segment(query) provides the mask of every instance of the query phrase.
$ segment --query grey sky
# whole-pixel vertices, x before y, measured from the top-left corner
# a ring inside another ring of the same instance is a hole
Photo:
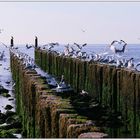
[[[40,43],[54,42],[56,41],[62,43],[71,43],[75,42],[80,43],[94,43],[92,44],[98,43],[100,44],[105,43],[109,43],[115,39],[122,39],[129,43],[140,43],[140,40],[137,39],[140,38],[140,19],[139,15],[140,11],[140,2],[109,2],[111,3],[105,2],[83,2],[85,3],[77,2],[54,2],[50,3],[50,2],[5,2],[6,3],[0,2],[0,28],[3,28],[4,30],[0,35],[0,40],[6,43],[9,43],[10,36],[13,35],[15,39],[15,43],[33,43],[35,34],[39,37]]]

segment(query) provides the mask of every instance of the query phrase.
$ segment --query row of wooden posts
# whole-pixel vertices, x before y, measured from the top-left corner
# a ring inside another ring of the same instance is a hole
[[[67,57],[63,56],[60,56],[53,52],[48,52],[44,50],[41,50],[36,48],[35,51],[35,61],[37,64],[39,66],[45,71],[59,78],[63,75],[64,75],[65,79],[71,86],[74,90],[76,94],[80,92],[83,90],[87,91],[91,97],[97,100],[102,106],[106,106],[110,108],[112,112],[119,112],[122,114],[122,118],[126,121],[126,129],[131,132],[131,137],[136,137],[140,136],[140,126],[139,122],[140,116],[139,117],[140,99],[140,73],[121,68],[116,68],[115,66],[111,66],[106,64],[94,63],[90,63],[86,61],[81,60],[74,58]]]
[[[90,124],[91,120],[90,120],[86,117],[79,115],[75,109],[71,104],[71,102],[69,98],[63,98],[60,96],[58,96],[56,92],[51,90],[47,84],[46,85],[45,79],[40,76],[36,71],[31,69],[25,68],[25,65],[23,64],[23,60],[20,59],[11,52],[10,54],[11,62],[11,68],[12,76],[16,84],[15,83],[16,103],[16,107],[17,113],[21,116],[22,122],[23,136],[26,138],[81,138],[94,138],[102,138],[108,136],[108,135],[102,132],[102,129],[94,124]],[[66,95],[71,96],[71,93]]]

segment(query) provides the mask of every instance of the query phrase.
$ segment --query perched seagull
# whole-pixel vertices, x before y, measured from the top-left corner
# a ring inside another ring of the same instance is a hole
[[[64,50],[64,54],[67,55],[69,54],[69,44],[65,45],[67,46],[63,46],[65,47]]]
[[[134,62],[133,64],[134,58],[130,58],[129,61],[128,59],[125,65],[128,69],[133,69],[134,67]]]
[[[117,59],[116,65],[119,69],[120,68],[123,66],[123,63],[119,60]]]
[[[94,62],[95,61],[99,61],[101,58],[102,57],[98,54],[95,54]]]
[[[127,68],[131,69],[134,68],[134,64],[133,60],[135,59],[131,58],[129,62],[128,60],[128,64]]]
[[[73,47],[71,45],[70,49],[71,47],[71,53],[73,53],[73,55],[75,51]]]
[[[88,92],[87,92],[83,90],[80,92],[81,93],[79,94],[83,96],[88,95]]]
[[[64,89],[71,88],[69,87],[71,86],[66,84],[64,79],[64,75],[62,75],[61,78],[61,80],[57,87],[59,89]]]
[[[51,51],[53,47],[54,48],[55,47],[53,45],[49,47],[48,50]]]

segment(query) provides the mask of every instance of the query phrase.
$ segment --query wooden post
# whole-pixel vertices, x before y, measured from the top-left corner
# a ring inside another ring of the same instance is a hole
[[[13,36],[11,36],[10,45],[10,47],[13,47],[14,45],[14,40]]]
[[[36,35],[35,37],[35,48],[39,47],[38,46],[38,39]]]

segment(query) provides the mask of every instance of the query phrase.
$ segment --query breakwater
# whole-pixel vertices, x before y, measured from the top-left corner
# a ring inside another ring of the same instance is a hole
[[[94,63],[94,62],[90,63],[86,61],[68,57],[63,56],[59,56],[53,52],[49,52],[39,49],[35,49],[35,60],[38,65],[45,71],[57,77],[61,77],[61,75],[64,75],[65,79],[72,87],[76,93],[80,92],[83,89],[87,91],[92,98],[99,102],[101,106],[109,108],[111,114],[120,119],[122,123],[119,127],[114,124],[110,125],[109,133],[114,137],[140,137],[140,118],[139,113],[140,79],[140,73],[132,71],[122,68],[117,68],[113,66],[105,64]],[[113,118],[111,122],[115,121]],[[92,112],[95,113],[97,112]]]
[[[101,127],[96,126],[96,124],[91,120],[84,116],[79,115],[74,106],[72,106],[70,98],[71,94],[72,93],[67,93],[67,97],[63,98],[65,97],[57,96],[56,92],[51,90],[46,83],[45,79],[34,70],[26,68],[24,64],[23,65],[23,60],[18,58],[15,54],[11,52],[10,54],[11,62],[11,68],[12,76],[15,82],[15,86],[16,100],[17,107],[16,109],[18,113],[21,117],[22,118],[23,136],[27,138],[82,138],[86,138],[107,137],[108,135],[104,133],[102,133],[103,131]]]

